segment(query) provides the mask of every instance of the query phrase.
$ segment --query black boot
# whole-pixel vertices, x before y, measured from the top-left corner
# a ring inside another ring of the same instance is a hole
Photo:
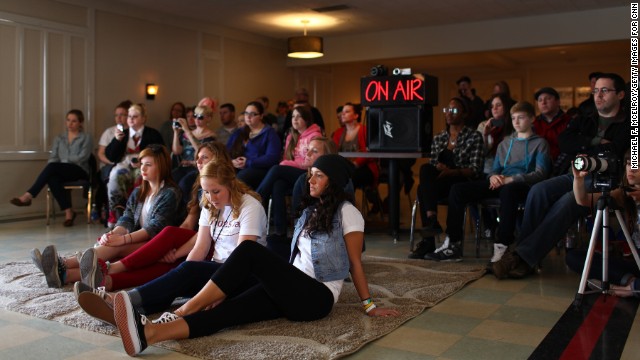
[[[423,259],[426,254],[430,253],[435,251],[435,237],[425,237],[419,242],[413,252],[408,255],[408,258],[413,259]]]

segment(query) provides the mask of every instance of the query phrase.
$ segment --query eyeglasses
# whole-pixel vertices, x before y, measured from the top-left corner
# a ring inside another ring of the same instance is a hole
[[[126,117],[129,115],[126,113],[115,113],[115,115],[113,116],[118,117]]]
[[[442,109],[444,114],[450,113],[454,115],[458,114],[460,111],[460,110],[456,108],[452,108],[448,107],[450,108],[444,108]]]
[[[242,116],[243,115],[250,118],[255,117],[259,115],[261,115],[261,114],[254,112],[250,112],[244,111],[246,112],[242,112]]]
[[[205,117],[205,115],[203,114],[194,114],[193,117],[198,120],[203,120]]]
[[[603,95],[607,95],[609,92],[616,93],[616,89],[612,89],[604,87],[602,88],[595,88],[592,90],[592,94],[594,95],[598,95],[599,92],[603,94]]]

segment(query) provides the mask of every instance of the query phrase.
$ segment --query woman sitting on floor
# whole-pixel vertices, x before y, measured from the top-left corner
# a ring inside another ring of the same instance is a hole
[[[157,234],[166,226],[176,224],[182,219],[181,212],[176,205],[180,203],[180,192],[175,186],[171,177],[171,163],[169,153],[165,147],[161,145],[154,144],[149,146],[140,153],[140,165],[143,181],[140,187],[135,189],[129,198],[123,215],[118,221],[115,228],[100,237],[97,246],[88,249],[81,255],[63,258],[58,255],[55,245],[48,245],[42,253],[37,249],[31,250],[31,256],[34,263],[44,274],[49,287],[61,287],[65,284],[72,283],[80,280],[91,287],[103,286],[100,282],[95,279],[102,276],[97,270],[97,266],[106,267],[105,261],[123,257],[132,253]]]
[[[258,194],[254,192],[245,184],[237,179],[234,167],[229,161],[211,161],[201,170],[200,183],[204,194],[197,239],[185,262],[157,279],[129,291],[130,297],[136,300],[140,311],[144,313],[152,313],[166,310],[177,297],[190,297],[195,296],[236,247],[244,241],[257,242],[266,246],[266,216]],[[112,295],[98,289],[84,288],[78,297],[79,304],[89,315],[114,325],[112,302]]]
[[[198,234],[194,229],[198,229],[198,219],[201,213],[202,190],[199,183],[193,190],[193,200],[188,204],[189,211],[186,219],[180,227],[168,226],[143,246],[120,260],[104,268],[104,272],[98,270],[96,284],[104,283],[105,290],[110,291],[133,287],[144,284],[163,275],[180,264],[190,253],[196,243]],[[215,142],[209,142],[200,146],[196,154],[198,170],[202,173],[206,164],[210,162],[222,162],[230,165],[231,161],[223,144]],[[83,291],[92,289],[85,284],[77,282],[74,288],[76,295]],[[210,226],[205,226],[199,229],[200,237],[209,237],[208,230]],[[204,260],[205,256],[203,257],[190,260]]]
[[[364,310],[368,316],[399,316],[397,310],[378,308],[372,301],[360,259],[363,239],[364,220],[343,190],[353,171],[353,166],[339,155],[325,155],[316,160],[311,170],[308,193],[303,202],[308,206],[296,224],[291,264],[267,249],[252,242],[242,242],[200,291],[176,311],[172,321],[154,324],[138,314],[136,298],[123,291],[116,294],[114,301],[115,318],[127,353],[132,356],[141,352],[150,344],[171,339],[194,338],[209,335],[231,326],[284,317],[292,321],[312,321],[327,317],[338,298],[345,278],[350,272],[355,287],[363,302]],[[243,284],[251,280],[258,282],[248,289]]]

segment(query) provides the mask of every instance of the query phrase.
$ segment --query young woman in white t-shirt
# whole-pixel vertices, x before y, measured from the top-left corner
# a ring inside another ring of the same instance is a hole
[[[189,253],[185,262],[162,276],[129,291],[129,296],[143,313],[152,313],[166,310],[177,297],[192,297],[202,288],[235,248],[244,241],[266,245],[266,216],[258,194],[236,178],[234,168],[230,161],[211,161],[200,171],[200,183],[203,193],[203,206],[200,214],[198,235],[195,244]],[[78,297],[79,304],[88,314],[111,324],[115,324],[111,307],[111,295],[99,290],[81,292]]]
[[[367,315],[372,316],[395,316],[399,314],[396,310],[378,308],[372,301],[360,259],[363,240],[364,220],[343,190],[353,171],[353,165],[338,155],[324,155],[314,162],[304,203],[308,205],[297,224],[294,235],[292,257],[290,263],[268,249],[249,241],[240,244],[193,298],[171,314],[163,317],[166,322],[152,323],[138,313],[140,307],[134,294],[121,291],[114,296],[114,316],[121,335],[126,352],[132,356],[144,350],[147,345],[166,340],[192,338],[209,335],[231,326],[284,317],[292,321],[312,321],[326,317],[337,300],[344,278],[350,273]],[[256,285],[246,288],[246,282],[257,281]]]
[[[112,291],[142,285],[161,276],[176,267],[185,260],[192,250],[199,236],[210,242],[209,226],[205,224],[207,230],[197,231],[201,214],[209,213],[209,210],[201,211],[201,188],[199,182],[192,190],[192,199],[187,206],[188,210],[187,217],[179,227],[173,226],[167,226],[154,237],[134,252],[104,268],[98,268],[95,277],[100,279],[93,282],[97,284],[103,283],[106,291]],[[230,165],[231,161],[224,144],[213,142],[201,144],[195,154],[198,172],[202,172],[206,164],[210,162],[226,163]],[[81,292],[91,290],[88,286],[84,286],[77,282],[74,288],[77,297]],[[200,256],[190,258],[197,261],[210,259],[205,253]]]

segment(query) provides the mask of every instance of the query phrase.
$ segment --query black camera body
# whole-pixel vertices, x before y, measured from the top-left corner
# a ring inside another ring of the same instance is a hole
[[[598,153],[595,157],[585,156],[579,156],[574,159],[573,166],[577,171],[586,171],[592,173],[593,178],[592,189],[599,192],[606,192],[611,190],[617,188],[621,180],[621,175],[622,169],[620,160],[617,158],[616,154],[610,151],[605,151]]]
[[[174,119],[173,122],[172,126],[176,129],[182,129],[182,125],[180,123],[177,119]]]

